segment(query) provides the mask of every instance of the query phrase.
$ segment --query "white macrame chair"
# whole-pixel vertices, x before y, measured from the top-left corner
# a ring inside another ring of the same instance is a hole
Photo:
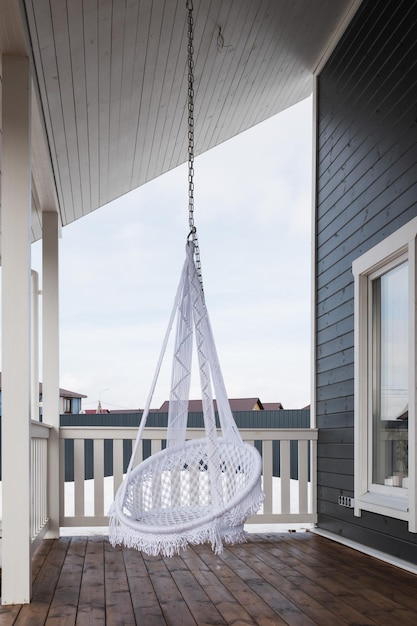
[[[244,523],[247,517],[257,512],[264,498],[261,483],[261,456],[254,446],[243,442],[233,417],[227,397],[204,297],[201,281],[196,268],[193,242],[188,240],[185,260],[170,320],[148,399],[146,404],[125,478],[118,490],[110,511],[109,538],[113,546],[120,544],[138,549],[148,554],[171,556],[190,545],[209,543],[215,553],[221,553],[224,543],[236,543],[245,541]],[[170,394],[166,448],[134,466],[135,457],[142,440],[150,405],[175,316],[177,320]],[[186,440],[186,436],[194,333],[199,366],[205,435],[196,439]],[[220,426],[220,434],[216,428],[212,386],[216,397]]]

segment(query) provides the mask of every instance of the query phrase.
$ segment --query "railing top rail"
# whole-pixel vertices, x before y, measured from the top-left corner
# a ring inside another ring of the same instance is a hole
[[[49,438],[49,436],[52,426],[35,420],[31,420],[31,438]]]
[[[135,439],[137,432],[137,427],[102,427],[104,426],[94,427],[66,426],[60,428],[60,439]],[[318,430],[314,428],[296,428],[292,429],[284,428],[246,428],[238,430],[244,440],[261,440],[265,441],[294,440],[312,440],[314,441],[318,439]],[[149,427],[145,428],[143,439],[147,439],[161,440],[166,439],[167,433],[164,427]],[[188,428],[187,435],[190,439],[204,436],[204,428]]]

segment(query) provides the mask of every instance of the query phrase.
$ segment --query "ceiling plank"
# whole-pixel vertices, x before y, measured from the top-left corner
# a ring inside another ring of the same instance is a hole
[[[85,63],[85,78],[84,82],[86,91],[85,97],[86,107],[86,115],[88,150],[88,166],[85,172],[89,175],[90,197],[90,206],[100,206],[100,192],[99,188],[100,174],[99,170],[100,164],[99,129],[99,94],[98,27],[97,4],[96,0],[83,0],[83,25],[84,43],[83,43]]]
[[[113,3],[112,9],[111,34],[110,86],[109,132],[108,163],[108,169],[107,173],[108,189],[107,194],[108,198],[116,198],[120,193],[120,180],[125,188],[124,177],[125,172],[118,167],[119,151],[122,84],[124,43],[126,34],[126,4],[120,3]]]
[[[71,165],[79,180],[76,188],[80,190],[77,195],[78,201],[74,203],[74,219],[79,219],[88,209],[91,203],[90,175],[89,166],[89,142],[87,100],[86,67],[84,25],[83,0],[72,0],[68,5],[67,26],[70,61],[71,82],[73,86],[73,101],[70,112],[73,117],[71,126],[67,131],[75,134],[69,145],[69,157]],[[77,24],[81,24],[83,28],[76,28]]]
[[[98,112],[99,144],[99,200],[101,206],[109,202],[108,185],[110,130],[111,75],[111,56],[112,0],[101,0],[98,4],[98,38],[97,42],[98,50],[98,100],[99,108]]]

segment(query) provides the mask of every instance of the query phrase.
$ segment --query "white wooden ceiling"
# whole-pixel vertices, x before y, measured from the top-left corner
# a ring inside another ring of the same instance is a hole
[[[185,161],[187,157],[186,0],[21,0],[35,68],[35,85],[39,90],[42,114],[52,160],[58,209],[64,226]],[[307,97],[312,90],[312,74],[343,23],[359,4],[358,0],[194,0],[196,100],[195,109],[196,152],[201,153]],[[37,194],[34,199],[40,213],[51,200],[51,194]],[[1,49],[7,49],[7,36],[0,32]],[[34,238],[40,237],[40,223],[34,222]],[[3,7],[16,4],[18,0],[2,0]]]

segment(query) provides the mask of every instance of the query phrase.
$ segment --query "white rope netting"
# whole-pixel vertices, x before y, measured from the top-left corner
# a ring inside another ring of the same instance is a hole
[[[110,511],[109,537],[112,545],[121,544],[139,549],[148,554],[171,556],[191,544],[210,543],[216,553],[221,552],[223,543],[237,543],[245,540],[244,521],[259,509],[264,498],[261,483],[261,458],[255,447],[243,442],[233,417],[227,397],[200,281],[194,261],[194,244],[187,241],[187,253],[167,332],[124,482],[119,488]],[[175,316],[177,320],[171,382],[166,449],[150,457],[134,467],[134,460],[142,438],[155,386]],[[194,336],[197,351],[202,397],[205,436],[187,441],[186,437]],[[216,396],[220,427],[220,434],[216,428],[212,386]]]

